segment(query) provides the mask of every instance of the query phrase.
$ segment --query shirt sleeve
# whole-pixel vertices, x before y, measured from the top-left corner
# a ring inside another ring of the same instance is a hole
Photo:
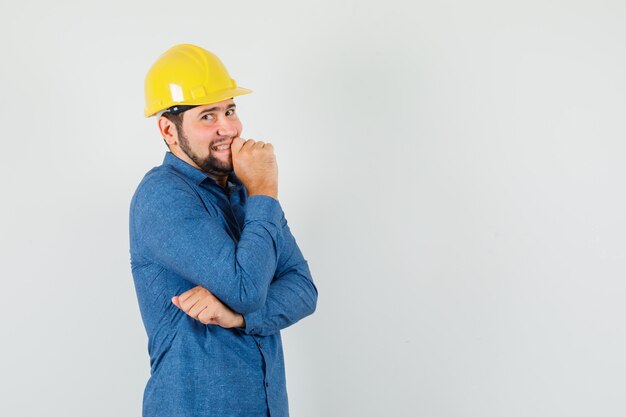
[[[200,197],[185,181],[172,181],[169,177],[156,176],[146,180],[138,190],[131,208],[132,224],[142,252],[145,257],[195,284],[205,287],[232,309],[242,314],[257,310],[265,304],[269,285],[276,272],[278,256],[282,235],[281,221],[283,214],[279,202],[270,196],[253,196],[248,199],[245,209],[245,219],[242,233],[238,242],[233,239],[215,217],[210,215]]]
[[[283,217],[284,224],[283,229],[283,243],[286,249],[281,251],[278,269],[274,281],[270,284],[265,304],[258,310],[244,315],[246,324],[243,330],[246,334],[269,336],[291,325],[314,312],[316,308],[318,293],[317,289],[313,282],[307,262],[304,258],[286,222]]]

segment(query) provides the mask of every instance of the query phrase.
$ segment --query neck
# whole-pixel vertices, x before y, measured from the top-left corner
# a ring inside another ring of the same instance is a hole
[[[224,188],[226,188],[228,180],[228,176],[220,176],[213,174],[204,172],[212,178],[220,185]]]

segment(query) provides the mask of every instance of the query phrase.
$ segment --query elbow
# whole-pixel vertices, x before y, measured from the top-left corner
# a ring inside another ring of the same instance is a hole
[[[307,314],[307,315],[311,315],[315,312],[317,307],[318,293],[316,286],[311,282],[310,283],[311,289],[310,287],[309,296],[306,303],[308,309]]]

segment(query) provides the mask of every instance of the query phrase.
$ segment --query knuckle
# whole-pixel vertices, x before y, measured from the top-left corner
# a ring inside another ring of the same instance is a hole
[[[210,320],[210,316],[208,316],[203,310],[198,316],[198,320],[205,324],[208,324]]]
[[[204,308],[201,308],[193,312],[194,314],[193,313],[194,318],[198,319],[199,321],[199,317],[203,314],[205,310]]]
[[[215,318],[214,315],[207,313],[203,315],[202,314],[201,321],[205,324],[211,324],[215,322]]]

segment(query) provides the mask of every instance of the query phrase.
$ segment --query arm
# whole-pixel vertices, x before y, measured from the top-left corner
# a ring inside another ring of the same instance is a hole
[[[244,227],[238,243],[234,241],[217,221],[207,211],[200,197],[183,180],[168,174],[154,174],[145,180],[135,195],[131,209],[131,227],[135,228],[142,254],[148,258],[195,284],[205,287],[232,309],[243,314],[256,310],[265,304],[268,288],[276,270],[279,248],[282,240],[281,219],[283,215],[278,201],[271,197],[259,195],[251,197],[247,200]]]
[[[307,263],[296,246],[294,250],[294,264],[277,277],[270,285],[265,303],[261,309],[243,315],[245,320],[245,333],[263,336],[267,336],[277,332],[293,324],[314,312],[316,308],[318,293],[311,276]]]
[[[261,309],[247,314],[243,316],[230,310],[225,306],[208,290],[199,286],[191,289],[172,299],[173,303],[191,317],[205,324],[219,325],[224,328],[238,327],[247,334],[263,336],[271,335],[313,313],[316,307],[317,299],[317,290],[312,281],[309,269],[285,221],[283,231],[285,245],[290,251],[281,251],[277,275],[269,287],[265,304]]]
[[[314,312],[316,308],[318,293],[313,281],[308,265],[292,234],[285,218],[282,217],[282,236],[276,275],[269,287],[265,304],[258,310],[244,314],[245,325],[244,332],[248,334],[267,336],[277,332],[293,324]]]

